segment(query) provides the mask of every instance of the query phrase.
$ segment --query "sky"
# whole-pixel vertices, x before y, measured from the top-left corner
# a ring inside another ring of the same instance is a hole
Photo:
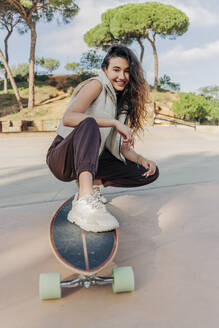
[[[170,4],[184,12],[189,17],[190,23],[188,30],[185,34],[173,40],[162,39],[157,35],[156,44],[158,53],[159,67],[159,78],[165,74],[169,75],[172,81],[179,83],[183,92],[198,92],[201,87],[212,85],[219,85],[219,0],[160,0],[159,2],[165,4]],[[54,21],[50,23],[38,23],[37,28],[37,38],[36,55],[42,57],[50,57],[60,61],[60,67],[54,74],[69,74],[64,68],[66,63],[74,61],[78,62],[83,52],[89,51],[89,49],[83,39],[83,34],[101,22],[101,14],[108,9],[127,3],[140,3],[148,1],[136,0],[77,0],[80,10],[78,15],[73,18],[72,23],[65,25],[63,24],[59,25]],[[11,37],[9,43],[9,51],[10,65],[15,65],[24,62],[28,62],[29,54],[30,34],[20,35],[15,31]],[[154,76],[154,61],[151,44],[146,40],[144,40],[145,52],[143,63],[143,68],[147,79],[149,83],[153,84]],[[138,44],[134,42],[130,47],[136,54],[139,58],[140,53],[140,49]],[[4,31],[0,30],[0,46],[3,50]]]

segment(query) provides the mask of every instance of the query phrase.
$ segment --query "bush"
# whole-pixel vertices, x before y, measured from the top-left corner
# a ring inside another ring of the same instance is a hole
[[[14,77],[16,82],[20,82],[27,81],[27,79],[29,75],[29,64],[27,63],[21,63],[16,66],[12,66],[12,73]]]
[[[204,96],[200,95],[196,95],[192,93],[181,93],[179,98],[180,99],[173,103],[173,107],[172,108],[175,113],[182,118],[198,121],[198,122],[202,123],[210,118],[212,114],[212,105],[209,100],[207,100]]]
[[[14,79],[16,83],[25,82],[27,82],[27,76],[23,76],[18,74],[18,75],[15,76]]]
[[[4,86],[4,81],[2,80],[0,80],[0,90],[3,90]]]
[[[67,91],[68,88],[71,87],[75,88],[77,85],[85,80],[90,78],[96,75],[97,74],[95,74],[91,72],[87,72],[85,71],[83,72],[79,75],[75,77],[69,77],[67,78],[67,82],[65,82],[64,89]]]
[[[48,83],[50,86],[56,87],[58,83],[55,79],[50,79]]]
[[[37,75],[36,73],[35,77],[36,81],[40,81],[43,82],[48,80],[48,75],[43,74],[45,75]]]
[[[218,126],[219,120],[219,99],[210,99],[209,101],[211,105],[211,111],[210,120],[212,124],[217,124]]]

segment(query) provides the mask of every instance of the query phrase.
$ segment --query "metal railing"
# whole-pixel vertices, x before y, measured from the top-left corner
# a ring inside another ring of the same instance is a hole
[[[155,110],[154,121],[154,125],[159,124],[155,121],[158,120],[168,122],[173,125],[182,125],[194,128],[195,130],[196,128],[196,123],[195,121],[183,119],[178,117],[165,114],[159,112]]]

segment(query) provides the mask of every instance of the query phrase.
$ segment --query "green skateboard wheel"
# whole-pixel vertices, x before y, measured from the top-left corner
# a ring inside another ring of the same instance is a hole
[[[40,274],[39,289],[40,300],[52,299],[56,299],[61,298],[61,287],[60,280],[61,282],[60,273],[43,273],[45,274]]]
[[[114,293],[127,292],[129,292],[134,291],[135,285],[134,277],[134,273],[132,267],[119,267],[113,269],[113,281],[112,286]]]

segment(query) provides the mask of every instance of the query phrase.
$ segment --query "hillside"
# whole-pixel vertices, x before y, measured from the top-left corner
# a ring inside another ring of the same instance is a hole
[[[69,101],[73,89],[71,86],[67,91],[62,89],[62,85],[66,78],[66,76],[55,76],[53,77],[58,83],[56,86],[48,85],[48,83],[37,83],[35,97],[36,101],[36,105],[33,110],[29,111],[27,108],[28,94],[28,90],[27,85],[20,85],[19,89],[23,104],[25,107],[20,113],[17,106],[15,97],[12,90],[9,90],[9,95],[4,95],[2,90],[0,90],[0,121],[5,121],[10,120],[14,121],[19,120],[57,120],[61,118],[64,111]],[[169,91],[157,92],[159,91],[151,91],[150,95],[151,101],[151,112],[154,108],[154,103],[156,104],[155,108],[163,113],[172,114],[171,110],[172,104],[178,97],[177,93]]]

